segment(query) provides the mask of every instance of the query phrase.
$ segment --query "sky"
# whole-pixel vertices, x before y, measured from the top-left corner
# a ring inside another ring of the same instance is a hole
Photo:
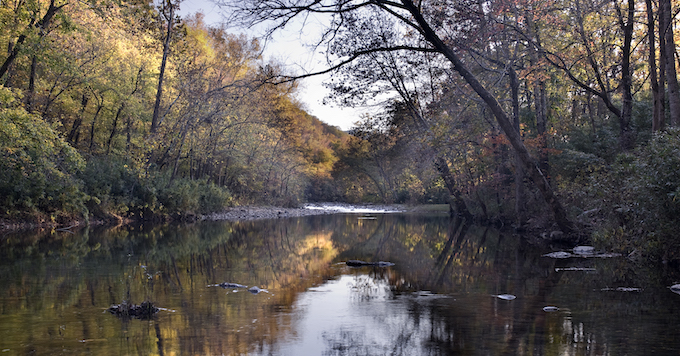
[[[279,33],[272,42],[267,43],[264,52],[265,59],[274,59],[286,65],[292,70],[299,74],[305,72],[322,69],[323,56],[312,52],[305,46],[305,34],[313,31],[314,24],[305,27],[304,32],[297,28],[292,28],[285,32]],[[364,109],[341,108],[334,104],[326,105],[322,104],[323,98],[329,94],[329,90],[322,85],[323,81],[329,78],[330,74],[307,78],[302,81],[301,89],[297,98],[304,104],[307,112],[328,124],[336,126],[345,131],[351,128],[355,122],[360,120],[362,114],[370,110]],[[221,9],[209,0],[183,0],[180,5],[180,16],[186,17],[197,12],[203,12],[207,24],[218,24],[222,22],[223,14]],[[257,36],[261,34],[245,29],[231,28],[230,31],[234,33],[244,33],[251,36]]]

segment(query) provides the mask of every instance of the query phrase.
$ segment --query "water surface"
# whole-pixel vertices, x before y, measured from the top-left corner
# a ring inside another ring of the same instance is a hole
[[[636,265],[624,258],[580,258],[555,259],[542,256],[555,250],[527,243],[520,235],[504,234],[490,228],[465,225],[440,215],[386,214],[340,214],[313,217],[242,222],[205,222],[183,225],[45,232],[40,234],[3,236],[0,252],[0,352],[7,355],[501,355],[675,355],[680,354],[680,297],[667,287],[680,280],[677,269]],[[163,310],[149,320],[119,318],[107,312],[108,307],[126,300],[137,304],[148,299]],[[350,259],[394,262],[395,266],[351,268],[342,263]],[[267,290],[254,295],[243,288],[222,288],[216,285],[227,281]],[[496,297],[502,293],[517,297],[510,301]],[[555,307],[558,311],[544,312],[546,306]]]

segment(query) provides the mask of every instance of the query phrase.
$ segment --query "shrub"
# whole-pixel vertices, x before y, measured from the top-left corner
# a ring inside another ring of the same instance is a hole
[[[20,104],[20,93],[0,86],[0,191],[2,214],[10,216],[25,212],[55,216],[80,214],[87,215],[85,204],[87,197],[82,190],[82,184],[74,175],[84,168],[84,161],[78,152],[60,137],[55,126],[51,125],[38,116],[27,112]]]
[[[90,204],[92,211],[102,216],[113,214],[148,220],[169,215],[200,214],[218,211],[231,204],[232,198],[228,190],[205,180],[193,180],[182,178],[170,179],[169,174],[158,172],[146,173],[124,160],[113,157],[90,158],[81,178],[85,182],[86,190],[93,198]]]
[[[84,183],[86,192],[93,198],[89,204],[90,210],[97,215],[104,216],[108,214],[125,215],[133,215],[142,211],[158,211],[158,205],[153,188],[145,177],[144,172],[136,168],[125,160],[110,156],[106,157],[92,157],[88,160],[87,166],[80,176]]]
[[[680,130],[672,129],[667,132],[654,135],[648,145],[640,148],[633,154],[622,154],[618,156],[607,173],[599,175],[593,179],[588,187],[591,197],[601,206],[602,216],[608,223],[601,226],[595,235],[598,241],[628,252],[635,250],[655,259],[680,260],[680,241],[676,235],[676,229],[680,222],[680,151]]]
[[[155,182],[161,187],[158,191],[158,200],[161,205],[161,212],[168,214],[177,214],[194,213],[203,214],[218,211],[231,204],[232,198],[228,190],[205,180],[192,180],[184,178],[177,178],[165,184],[161,184],[165,179],[161,178]]]

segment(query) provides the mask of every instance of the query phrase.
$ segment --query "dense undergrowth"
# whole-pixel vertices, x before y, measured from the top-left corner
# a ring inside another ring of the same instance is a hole
[[[102,219],[114,218],[149,219],[164,219],[218,211],[232,204],[232,196],[228,190],[204,179],[193,180],[180,177],[173,178],[166,172],[145,169],[138,161],[110,156],[104,157],[89,156],[85,158],[64,140],[55,126],[48,123],[39,116],[28,113],[17,99],[17,94],[3,89],[0,100],[3,104],[0,114],[0,206],[4,218],[14,220],[26,220],[38,223],[63,223],[75,220],[87,220],[91,217]]]

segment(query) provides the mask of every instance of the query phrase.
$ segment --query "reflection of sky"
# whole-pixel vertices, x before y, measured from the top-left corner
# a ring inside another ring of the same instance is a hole
[[[299,318],[294,326],[297,331],[296,335],[287,340],[276,340],[275,353],[282,355],[364,354],[391,354],[394,348],[416,348],[422,340],[417,340],[421,334],[418,329],[428,330],[430,326],[413,324],[404,300],[389,300],[389,286],[364,275],[354,276],[344,275],[340,279],[330,281],[316,288],[309,289],[294,305],[293,311]]]

